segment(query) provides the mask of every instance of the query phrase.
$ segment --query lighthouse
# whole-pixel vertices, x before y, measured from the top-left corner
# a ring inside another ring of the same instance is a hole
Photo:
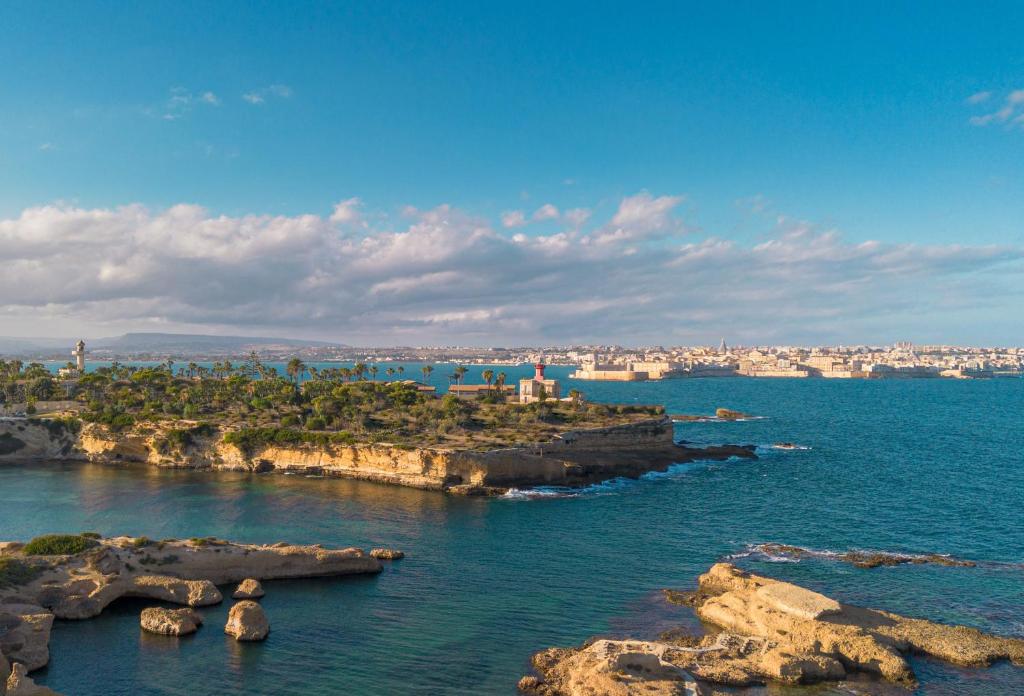
[[[557,400],[561,398],[559,381],[545,377],[545,365],[541,360],[534,365],[535,373],[533,377],[520,380],[519,403],[530,403],[541,400],[541,393],[546,399]]]
[[[85,369],[85,343],[82,339],[76,343],[75,348],[71,354],[75,358],[76,368],[80,373],[84,373]]]

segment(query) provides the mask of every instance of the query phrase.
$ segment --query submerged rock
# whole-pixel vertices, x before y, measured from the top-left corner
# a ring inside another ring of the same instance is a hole
[[[260,582],[253,578],[246,578],[240,583],[232,594],[232,599],[255,599],[263,597],[265,593]]]
[[[917,682],[906,655],[923,654],[964,666],[986,666],[1004,658],[1024,666],[1024,640],[990,635],[972,628],[946,625],[841,603],[806,588],[741,571],[730,564],[720,563],[701,576],[696,592],[668,593],[671,601],[693,606],[699,618],[719,631],[698,637],[672,630],[659,641],[598,641],[577,649],[553,648],[534,655],[534,666],[542,677],[531,691],[548,696],[575,694],[679,693],[671,683],[686,679],[682,671],[701,682],[733,686],[747,686],[773,681],[794,684],[841,680],[859,671],[910,686]],[[605,675],[621,673],[624,663],[626,678],[620,681]],[[622,691],[623,684],[637,684],[636,691]]]
[[[237,603],[231,608],[225,628],[225,633],[232,636],[239,641],[258,641],[266,638],[270,630],[269,622],[263,609],[258,603],[248,600],[244,600]]]
[[[141,613],[140,620],[141,628],[147,632],[164,635],[177,636],[194,633],[203,622],[202,616],[197,612],[189,608],[175,609],[170,609],[158,607],[145,608]]]
[[[771,542],[749,546],[751,551],[772,556],[782,556],[795,559],[810,557],[837,560],[849,563],[857,567],[864,568],[890,567],[906,564],[931,564],[952,567],[977,567],[976,561],[960,559],[948,555],[931,552],[914,554],[898,552],[855,550],[842,552],[820,551],[803,547]]]
[[[396,560],[404,558],[405,554],[403,551],[389,548],[375,548],[370,551],[370,555],[375,558],[383,560]]]

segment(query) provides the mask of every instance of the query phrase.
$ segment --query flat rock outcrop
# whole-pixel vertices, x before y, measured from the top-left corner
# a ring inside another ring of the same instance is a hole
[[[282,542],[272,545],[238,544],[211,538],[154,542],[144,537],[89,538],[81,553],[58,555],[26,555],[22,544],[6,543],[0,546],[0,558],[9,572],[0,585],[0,652],[8,661],[23,664],[28,672],[44,666],[49,662],[48,640],[54,619],[86,619],[100,614],[110,603],[121,597],[141,597],[194,607],[210,605],[223,601],[217,586],[249,579],[258,580],[379,573],[382,563],[358,548],[331,550],[317,546],[300,546]],[[73,534],[67,540],[82,540]]]
[[[270,630],[269,622],[263,609],[258,603],[248,600],[243,600],[232,606],[225,627],[225,633],[240,641],[259,641],[266,638]]]
[[[370,555],[375,558],[382,560],[398,560],[404,558],[405,554],[403,551],[397,549],[385,548],[375,548],[370,551]]]
[[[257,599],[263,597],[265,593],[260,582],[253,578],[246,578],[240,583],[232,594],[232,599]]]
[[[963,666],[982,667],[1002,659],[1024,666],[1024,639],[997,637],[968,627],[947,625],[842,603],[796,585],[744,572],[729,563],[718,563],[700,577],[697,591],[670,594],[671,600],[692,605],[700,619],[717,630],[699,637],[672,630],[657,641],[596,641],[574,649],[551,648],[534,655],[533,663],[541,677],[522,691],[545,695],[656,694],[699,693],[706,685],[747,686],[773,682],[796,684],[841,680],[860,671],[911,687],[917,680],[906,656],[920,653]]]
[[[179,636],[194,633],[203,622],[202,616],[197,612],[189,608],[175,609],[170,609],[159,607],[152,607],[142,610],[140,617],[140,624],[142,629],[148,632],[162,635]]]

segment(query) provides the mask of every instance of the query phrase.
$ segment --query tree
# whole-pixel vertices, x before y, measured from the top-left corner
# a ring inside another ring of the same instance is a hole
[[[468,369],[462,366],[457,366],[454,371],[454,375],[460,386],[462,384],[464,376],[467,373]]]
[[[353,372],[356,376],[357,380],[362,381],[364,373],[366,372],[366,365],[362,363],[356,363],[353,368]]]
[[[379,370],[378,366],[374,365],[369,366],[369,371],[371,375],[372,380],[375,381]]]
[[[385,371],[386,376],[390,379],[395,373],[395,369],[389,366]]]
[[[421,367],[421,372],[422,372],[425,384],[429,382],[430,376],[434,370],[433,366],[428,365]]]
[[[488,387],[488,391],[490,391],[493,379],[494,379],[494,371],[490,369],[487,369],[482,372],[482,377],[485,381]]]
[[[292,379],[297,390],[301,378],[306,370],[306,366],[298,357],[290,359],[286,366],[286,372]]]
[[[578,409],[582,406],[583,395],[579,390],[575,389],[571,389],[569,392],[569,396],[572,404],[574,408]]]
[[[403,366],[399,365],[397,368],[397,372],[400,378],[404,375],[404,371],[405,371]]]

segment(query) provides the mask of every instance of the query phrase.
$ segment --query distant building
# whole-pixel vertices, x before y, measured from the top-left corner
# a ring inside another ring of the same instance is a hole
[[[519,403],[530,403],[540,401],[542,393],[546,399],[556,400],[561,398],[559,380],[545,378],[545,365],[539,361],[535,366],[535,375],[531,378],[522,379],[519,383]]]
[[[75,361],[75,368],[66,367],[58,369],[58,376],[68,378],[80,376],[85,373],[85,341],[79,340],[76,344],[74,350],[70,352]]]

